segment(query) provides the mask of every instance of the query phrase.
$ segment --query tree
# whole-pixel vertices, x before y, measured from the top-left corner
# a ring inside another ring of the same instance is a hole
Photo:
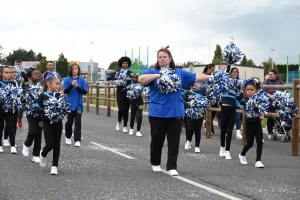
[[[245,66],[247,62],[247,59],[245,53],[241,62],[241,65]]]
[[[0,44],[0,61],[1,65],[5,60],[4,57],[6,56],[2,53],[1,52],[3,48]]]
[[[216,47],[216,49],[214,53],[214,57],[212,61],[213,64],[218,64],[222,62],[223,60],[221,56],[222,53],[221,46],[217,44]]]
[[[250,59],[246,61],[245,65],[248,66],[256,66],[253,60],[250,58]]]
[[[14,65],[14,61],[17,59],[20,59],[24,61],[35,61],[36,59],[36,55],[34,51],[32,49],[28,51],[22,48],[17,49],[19,50],[13,50],[13,52],[8,54],[7,59],[7,63],[11,65]]]
[[[114,61],[111,63],[110,64],[108,68],[108,70],[116,70],[116,71],[120,70],[119,66],[118,65],[118,61]]]
[[[67,60],[67,58],[65,58],[63,53],[62,52],[59,56],[58,62],[57,60],[56,63],[56,71],[62,76],[60,77],[64,77],[68,76],[68,72],[69,64]]]
[[[263,62],[262,63],[262,64],[264,68],[264,74],[270,73],[269,72],[272,68],[272,58],[270,57],[271,58],[267,58],[269,59]],[[277,69],[277,64],[276,66],[275,62],[273,62],[273,69]]]
[[[47,66],[47,62],[46,58],[44,58],[39,62],[41,63],[37,64],[36,68],[37,66],[37,70],[38,69],[43,73],[47,71],[47,67],[45,66]]]

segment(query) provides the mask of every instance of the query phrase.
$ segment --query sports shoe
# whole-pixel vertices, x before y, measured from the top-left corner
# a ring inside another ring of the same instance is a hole
[[[136,135],[137,137],[141,137],[142,135],[139,130],[138,132],[137,130]]]
[[[47,165],[47,158],[42,156],[41,154],[42,150],[40,152],[40,159],[39,163],[41,167],[46,167]]]
[[[10,146],[9,141],[8,143],[8,139],[4,139],[3,142],[3,146]]]
[[[262,143],[264,144],[264,139],[262,139]]]
[[[53,175],[58,175],[58,172],[57,167],[53,166],[52,165],[50,174]]]
[[[178,170],[168,170],[169,174],[172,176],[178,176],[179,175],[177,171]]]
[[[195,147],[195,153],[200,153],[200,148],[199,147]]]
[[[17,121],[18,125],[18,127],[22,127],[23,126],[22,121],[22,119],[18,119]]]
[[[255,167],[258,168],[264,168],[264,166],[261,161],[257,161],[255,164]]]
[[[220,156],[221,157],[225,156],[225,147],[220,147],[219,157]]]
[[[116,126],[116,129],[117,131],[120,130],[120,123],[118,122]]]
[[[232,158],[229,151],[225,151],[224,155],[225,157],[225,159],[229,160],[233,159]]]
[[[81,146],[80,141],[76,141],[74,146],[76,147],[80,147]]]
[[[40,161],[40,157],[38,156],[33,156],[32,158],[32,162],[39,163]]]
[[[236,139],[242,139],[241,131],[240,130],[236,130]]]
[[[0,153],[3,153],[4,151],[1,145],[0,147]]]
[[[15,146],[12,146],[11,149],[11,154],[17,154],[17,151]]]
[[[123,133],[127,133],[128,132],[127,127],[123,127]]]
[[[135,130],[131,129],[130,128],[129,135],[133,135],[134,133],[134,131]]]
[[[27,147],[24,143],[23,145],[22,154],[27,157],[28,155],[29,157],[29,147]]]
[[[191,142],[187,140],[185,146],[185,148],[186,150],[191,149]]]
[[[160,165],[154,166],[156,165],[152,165],[152,170],[155,172],[161,172],[162,171]]]
[[[67,138],[66,136],[65,141],[65,143],[69,145],[73,144],[72,143],[72,142],[71,138]]]
[[[272,134],[274,133],[270,133],[269,135],[268,133],[268,139],[272,139]]]
[[[240,163],[244,165],[247,165],[248,164],[246,158],[246,156],[241,156],[243,155],[239,154]]]

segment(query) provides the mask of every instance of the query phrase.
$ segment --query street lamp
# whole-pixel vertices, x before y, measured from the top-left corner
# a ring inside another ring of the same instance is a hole
[[[273,70],[273,55],[274,49],[270,49],[272,52],[271,63],[272,61],[271,65]]]

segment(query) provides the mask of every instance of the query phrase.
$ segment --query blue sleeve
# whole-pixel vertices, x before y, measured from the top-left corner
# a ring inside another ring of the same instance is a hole
[[[181,69],[176,69],[176,70],[177,73],[181,73],[181,81],[182,85],[187,86],[193,86],[196,80],[196,73],[189,72]]]
[[[147,70],[142,74],[159,74],[159,70],[155,69],[156,68],[152,68]]]

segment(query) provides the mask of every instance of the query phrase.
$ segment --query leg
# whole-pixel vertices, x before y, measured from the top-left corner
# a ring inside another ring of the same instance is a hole
[[[138,106],[137,104],[133,103],[131,104],[131,108],[130,123],[130,129],[133,129],[134,125],[135,118]]]
[[[226,145],[225,149],[226,151],[230,151],[231,142],[232,138],[232,132],[234,127],[236,116],[236,108],[232,106],[231,105],[228,111],[227,111],[229,115],[228,116],[228,120],[226,134],[227,132],[226,141]]]
[[[121,89],[117,88],[117,97],[118,113],[118,122],[120,123],[123,117],[125,110],[125,104],[123,98],[124,100],[123,96],[124,96],[122,92],[121,93]]]
[[[191,118],[187,117],[186,122],[187,120],[187,141],[191,142],[192,140],[193,134],[194,136],[195,128],[196,120],[192,120]]]
[[[124,119],[124,127],[127,127],[127,125],[129,113],[130,104],[131,100],[130,99],[126,97],[126,94],[125,96],[125,101],[124,99],[125,104]]]
[[[242,114],[238,113],[237,112],[235,122],[236,126],[236,130],[240,130],[241,128],[241,115]]]
[[[33,155],[34,156],[39,156],[39,155],[41,148],[42,132],[43,128],[40,125],[42,121],[42,120],[39,116],[37,120],[36,118],[37,125],[36,123],[37,131],[37,133],[34,139]]]
[[[228,112],[226,108],[226,106],[222,106],[221,109],[221,113],[220,115],[222,120],[221,121],[221,132],[220,139],[221,147],[225,147],[225,141],[227,128],[228,120]]]
[[[30,147],[32,145],[33,141],[36,136],[38,132],[38,124],[37,120],[33,117],[31,116],[33,115],[28,115],[26,116],[28,123],[28,132],[27,137],[24,143],[24,144],[26,147]]]
[[[81,141],[81,123],[82,115],[81,111],[80,113],[76,111],[75,112],[75,122],[74,135],[74,139],[75,143],[77,141]]]
[[[246,122],[246,131],[247,143],[243,148],[242,152],[241,153],[242,156],[245,156],[248,150],[253,146],[254,140],[255,129],[252,127],[254,127],[254,123],[248,122]],[[262,143],[262,140],[261,141]]]
[[[196,120],[195,127],[195,147],[200,147],[201,135],[201,130],[203,122],[203,117],[201,118]]]
[[[0,140],[2,140],[3,131],[4,127],[4,120],[5,114],[1,109],[0,111]],[[0,146],[2,147],[2,142],[0,142]]]
[[[261,158],[263,146],[263,141],[262,143],[263,135],[262,128],[260,122],[259,122],[255,125],[256,129],[255,133],[257,148],[256,155],[257,153],[256,160],[257,161],[261,161]]]
[[[54,143],[53,137],[54,133],[54,130],[52,125],[49,120],[43,120],[43,129],[44,135],[45,145],[41,153],[42,157],[46,157],[48,153],[49,152],[53,149]]]
[[[8,134],[10,141],[11,147],[15,147],[15,135],[13,127],[13,117],[14,113],[10,112],[6,113],[5,114],[5,122],[8,133]]]
[[[140,131],[141,127],[142,120],[143,116],[142,111],[143,113],[143,104],[141,104],[138,106],[137,113],[137,122],[138,120],[137,125],[137,131]]]
[[[57,167],[58,165],[59,158],[60,156],[60,147],[62,131],[62,121],[59,121],[55,126],[53,133],[53,139],[54,143],[53,148],[53,157],[52,166],[53,166]]]
[[[267,126],[268,134],[269,134],[273,133],[274,119],[270,118],[268,118],[267,121]]]
[[[69,139],[71,138],[73,130],[72,132],[72,130],[73,122],[77,111],[71,111],[71,113],[68,113],[67,120],[67,122],[65,124],[65,137]]]

